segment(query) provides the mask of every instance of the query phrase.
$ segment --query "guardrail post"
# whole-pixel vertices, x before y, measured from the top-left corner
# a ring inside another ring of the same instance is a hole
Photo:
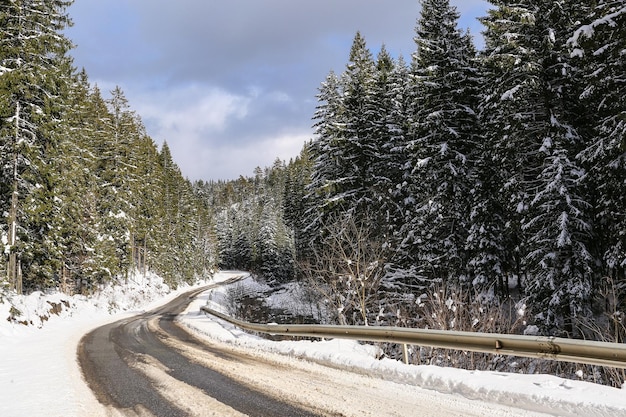
[[[408,365],[409,363],[408,351],[408,347],[407,344],[403,344],[403,355],[404,363]]]

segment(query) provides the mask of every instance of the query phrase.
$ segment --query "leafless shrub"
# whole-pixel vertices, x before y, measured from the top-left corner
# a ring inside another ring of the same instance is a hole
[[[527,327],[527,311],[521,302],[517,303],[510,299],[501,300],[497,298],[489,299],[472,297],[460,290],[441,287],[437,290],[418,296],[411,312],[413,316],[413,327],[422,328],[489,333],[522,334]],[[623,369],[537,359],[495,355],[426,347],[412,346],[409,349],[411,364],[431,364],[469,369],[515,372],[531,374],[536,373],[552,374],[565,378],[592,382],[621,388],[626,380],[626,370]],[[626,299],[619,289],[611,280],[607,279],[602,291],[598,292],[596,303],[601,311],[592,319],[579,322],[585,327],[580,329],[580,334],[586,335],[589,340],[624,343],[626,332],[624,305],[618,301]],[[400,347],[388,344],[382,347],[387,355],[399,359],[403,356]]]
[[[339,324],[363,324],[368,325],[378,312],[381,281],[384,273],[383,244],[374,237],[368,222],[359,222],[347,214],[326,226],[323,231],[324,243],[313,249],[311,260],[300,264],[300,270],[310,285],[318,292],[329,305],[329,310],[333,312],[334,318]]]
[[[328,311],[333,313],[332,321],[342,324],[369,324],[488,333],[521,334],[528,330],[529,316],[533,312],[521,302],[509,297],[502,298],[489,294],[476,294],[470,289],[461,285],[455,286],[442,284],[420,293],[414,288],[389,288],[384,269],[385,259],[384,245],[370,230],[367,222],[359,223],[347,214],[323,229],[324,244],[317,247],[308,262],[299,264],[302,273],[309,284],[326,302]],[[408,346],[409,362],[415,364],[432,364],[468,369],[547,374],[621,387],[626,379],[626,370],[539,359],[515,357],[419,346]],[[626,290],[607,277],[601,291],[597,292],[597,313],[591,320],[581,321],[578,331],[590,339],[623,343],[626,339]],[[402,346],[391,343],[379,343],[383,356],[399,359],[403,357]]]
[[[525,324],[523,315],[518,313],[515,303],[510,299],[502,300],[496,297],[479,297],[462,288],[450,288],[442,285],[415,298],[411,304],[405,304],[402,308],[398,308],[397,325],[417,328],[489,333],[501,333],[510,334],[522,332]],[[418,346],[409,346],[409,362],[416,364],[432,364],[458,367],[468,369],[501,369],[507,367],[505,363],[507,359],[497,355]],[[385,343],[382,348],[388,356],[398,359],[402,356],[400,347]]]
[[[580,334],[591,340],[615,343],[624,343],[626,339],[626,307],[624,303],[626,299],[626,289],[619,285],[614,278],[608,276],[603,278],[600,287],[594,299],[594,304],[596,312],[592,318],[578,321]],[[583,366],[578,365],[574,370],[572,366],[565,370],[569,374],[573,374],[582,379],[621,388],[626,381],[626,370],[622,369],[587,365]]]

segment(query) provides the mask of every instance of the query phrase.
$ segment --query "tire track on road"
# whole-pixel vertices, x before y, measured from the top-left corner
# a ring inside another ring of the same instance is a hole
[[[124,415],[152,415],[156,417],[183,417],[197,415],[211,415],[217,401],[230,409],[251,416],[269,416],[312,417],[320,414],[281,401],[261,391],[263,387],[257,390],[249,387],[226,375],[198,364],[171,348],[148,328],[148,322],[152,320],[172,321],[197,294],[208,289],[208,287],[179,296],[164,306],[134,318],[122,320],[93,330],[82,339],[78,349],[78,358],[86,380],[100,402],[108,408]],[[184,404],[180,399],[191,391],[204,394],[205,399],[197,398],[193,404]],[[163,390],[164,385],[174,390],[174,394]],[[178,388],[182,395],[174,399]],[[165,338],[173,338],[177,335],[169,335]],[[155,379],[159,374],[163,380]],[[224,351],[223,356],[230,356]]]

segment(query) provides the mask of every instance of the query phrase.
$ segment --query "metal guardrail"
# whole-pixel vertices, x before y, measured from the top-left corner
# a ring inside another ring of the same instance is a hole
[[[363,341],[388,342],[406,345],[416,345],[495,354],[537,358],[622,368],[626,369],[626,344],[591,341],[539,336],[530,336],[418,329],[394,327],[372,326],[299,325],[269,324],[252,323],[236,319],[213,309],[204,306],[200,309],[206,313],[217,317],[243,329],[274,335],[327,338],[343,338]]]

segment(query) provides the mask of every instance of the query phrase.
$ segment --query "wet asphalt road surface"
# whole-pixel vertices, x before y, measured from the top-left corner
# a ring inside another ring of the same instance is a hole
[[[213,369],[204,362],[200,363],[184,355],[173,346],[186,346],[198,349],[227,361],[251,360],[233,353],[208,345],[179,326],[174,320],[197,295],[211,287],[205,287],[181,295],[167,304],[152,311],[97,328],[83,337],[78,349],[78,357],[85,379],[101,403],[114,415],[161,416],[165,417],[232,414],[212,409],[211,404],[222,404],[235,415],[240,414],[252,416],[315,416],[320,414],[273,397],[263,392],[263,387],[253,387],[247,386]],[[181,400],[172,401],[172,396],[176,396],[175,388],[163,388],[163,384],[150,377],[152,373],[143,371],[153,365],[158,364],[156,372],[165,372],[168,380],[174,379],[181,382],[181,386],[194,388],[193,403],[186,404]],[[208,397],[204,402],[201,395]]]

